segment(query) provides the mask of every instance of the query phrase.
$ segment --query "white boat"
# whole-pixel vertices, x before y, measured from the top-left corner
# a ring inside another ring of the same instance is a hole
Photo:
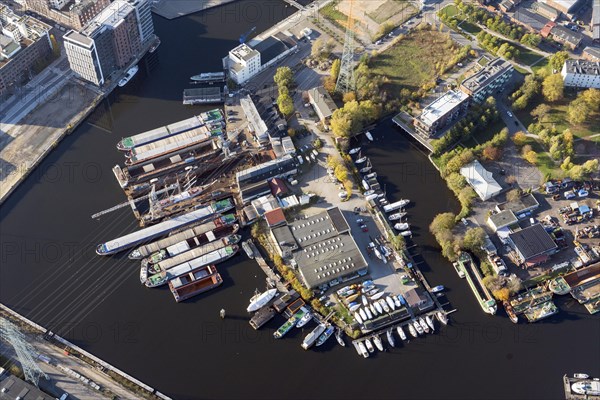
[[[355,161],[355,164],[360,164],[366,161],[368,157],[364,156],[362,157],[361,157]]]
[[[409,230],[404,231],[400,232],[401,235],[405,237],[410,237],[412,236],[412,232]]]
[[[416,338],[418,337],[418,333],[417,330],[415,330],[414,326],[410,323],[406,326],[408,326],[409,332],[414,338]]]
[[[378,313],[376,308],[372,302],[369,306],[369,307],[371,311],[373,316],[376,316],[380,313]]]
[[[432,293],[436,293],[441,292],[445,289],[443,285],[438,285],[434,287],[431,290]]]
[[[369,141],[373,141],[374,140],[372,134],[368,131],[364,133],[366,134],[365,135]]]
[[[362,324],[363,322],[362,318],[359,313],[360,312],[354,312],[354,316],[356,320],[359,324]]]
[[[135,65],[127,71],[126,75],[118,82],[118,86],[121,87],[125,86],[133,77],[137,73],[139,69],[137,65]]]
[[[584,373],[576,373],[572,376],[575,378],[580,379],[589,379],[589,375]]]
[[[371,300],[376,300],[381,298],[385,293],[386,292],[381,292],[377,293],[371,296]]]
[[[372,344],[368,338],[366,339],[365,339],[364,343],[366,347],[369,352],[369,353],[373,353],[375,349],[374,348]]]
[[[365,179],[373,179],[377,177],[377,173],[375,172],[371,173],[370,173],[366,175],[365,174]]]
[[[252,312],[256,311],[266,305],[277,293],[277,289],[270,289],[263,293],[253,297],[251,300],[250,304],[247,309],[248,312]]]
[[[393,332],[390,328],[386,333],[387,339],[389,344],[393,347],[395,347],[395,341],[393,337]]]
[[[373,190],[367,190],[366,192],[365,190],[364,196],[370,196],[374,194],[376,192]]]
[[[399,213],[395,213],[390,215],[388,218],[390,221],[399,220],[407,214],[406,212],[401,212]]]
[[[402,306],[401,302],[399,300],[395,295],[393,298],[393,300],[397,308],[401,308]]]
[[[596,396],[600,396],[600,382],[596,379],[592,380],[588,380],[580,381],[576,382],[571,385],[572,392],[576,393],[580,395],[585,395],[585,398],[595,398]]]
[[[352,312],[356,311],[359,307],[360,309],[361,304],[355,304],[349,308],[349,311]]]
[[[366,296],[364,295],[362,295],[361,298],[363,306],[367,306],[368,304],[368,300]]]
[[[370,189],[370,186],[368,182],[367,181],[363,179],[361,183],[362,183],[363,188],[367,191],[371,190]]]
[[[425,334],[424,333],[423,329],[417,320],[413,320],[412,323],[412,325],[419,335]]]
[[[376,294],[380,292],[380,289],[375,287],[370,287],[372,288],[366,289],[368,290],[367,294],[370,296],[374,296]]]
[[[373,314],[371,312],[369,307],[365,307],[364,309],[367,316],[368,321],[369,320],[373,319]]]
[[[369,357],[369,353],[366,348],[363,342],[358,342],[358,347],[359,351],[364,358],[368,358]]]
[[[306,311],[306,313],[300,318],[296,324],[297,329],[298,328],[301,328],[307,324],[313,317],[312,313],[310,311]]]
[[[421,316],[418,321],[421,326],[426,333],[429,333],[430,331],[429,327],[423,318]]]
[[[306,336],[301,346],[305,350],[306,350],[312,346],[325,331],[327,329],[327,325],[321,323],[311,332]]]
[[[431,329],[433,331],[435,331],[435,327],[433,318],[429,315],[427,315],[425,319],[427,324]]]
[[[374,335],[376,336],[373,336],[373,341],[378,350],[383,352],[384,350],[383,344],[379,336],[378,335]]]
[[[444,325],[447,325],[448,323],[448,318],[442,311],[438,311],[436,314],[437,319]]]
[[[402,199],[394,203],[388,205],[384,207],[384,211],[387,213],[403,208],[409,204],[411,200],[406,199]]]
[[[391,310],[395,310],[396,307],[394,302],[390,296],[389,296],[385,298],[385,299]]]
[[[401,326],[397,326],[397,330],[398,334],[403,341],[406,341],[407,339],[406,335],[404,331]]]
[[[368,166],[363,168],[362,168],[358,171],[361,173],[368,173],[372,168],[372,166]]]
[[[396,223],[394,226],[395,229],[401,231],[405,231],[410,229],[410,225],[407,223]]]
[[[373,249],[375,256],[381,260],[383,260],[383,256],[377,247],[373,247]]]
[[[373,193],[372,194],[366,195],[365,194],[365,199],[366,201],[375,200],[377,198],[377,194]]]
[[[391,311],[390,308],[384,299],[380,299],[378,302],[386,313],[389,313]]]
[[[337,328],[335,337],[338,343],[339,344],[344,347],[346,346],[346,344],[343,339],[343,333],[341,329],[339,328]]]
[[[354,148],[348,151],[350,152],[347,152],[351,155],[358,153],[360,151],[361,147],[356,147],[358,148]]]
[[[359,311],[360,316],[363,321],[366,321],[368,319],[367,316],[366,312],[365,312],[364,308],[361,308]]]

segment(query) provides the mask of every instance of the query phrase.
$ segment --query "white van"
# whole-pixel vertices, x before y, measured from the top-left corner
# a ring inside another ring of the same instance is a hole
[[[298,161],[301,166],[304,162],[303,157],[301,156],[297,156]]]

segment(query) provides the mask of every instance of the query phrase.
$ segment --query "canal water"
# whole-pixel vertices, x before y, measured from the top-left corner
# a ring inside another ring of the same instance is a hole
[[[366,150],[391,199],[410,198],[414,207],[408,209],[423,272],[432,285],[444,284],[451,307],[459,310],[451,315],[451,325],[434,334],[364,361],[351,347],[342,349],[332,339],[318,350],[303,351],[299,344],[312,325],[290,332],[284,339],[275,341],[271,332],[284,322],[279,316],[258,332],[250,328],[245,307],[255,288],[264,289],[264,275],[255,263],[240,255],[219,266],[224,282],[221,288],[177,305],[167,288],[149,290],[139,285],[139,265],[122,255],[108,258],[95,256],[94,245],[133,230],[136,224],[128,206],[93,221],[90,215],[123,202],[124,197],[111,171],[112,166],[124,160],[114,145],[122,137],[186,118],[207,108],[181,106],[181,96],[191,74],[220,69],[222,56],[236,44],[238,36],[255,26],[259,32],[293,12],[280,1],[238,2],[207,13],[169,21],[155,17],[155,27],[163,45],[142,63],[138,75],[125,87],[116,91],[42,163],[0,209],[1,258],[0,301],[176,399],[223,398],[519,398],[562,398],[562,374],[582,371],[600,376],[600,321],[567,297],[559,301],[562,313],[541,323],[514,325],[504,316],[489,317],[478,307],[468,287],[441,256],[427,226],[437,213],[458,210],[458,205],[424,155],[385,119],[373,132],[375,140]],[[227,319],[219,319],[219,309],[227,309]]]

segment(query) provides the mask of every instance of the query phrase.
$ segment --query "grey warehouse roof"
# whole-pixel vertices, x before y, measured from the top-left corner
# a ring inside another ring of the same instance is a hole
[[[557,248],[556,244],[549,234],[547,233],[542,225],[538,223],[513,233],[509,234],[509,237],[526,260],[536,256]]]

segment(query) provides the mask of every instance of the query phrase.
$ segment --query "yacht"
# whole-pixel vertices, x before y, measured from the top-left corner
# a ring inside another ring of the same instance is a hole
[[[358,148],[354,148],[348,151],[350,152],[347,152],[351,155],[358,153],[360,151],[361,147],[356,147]]]
[[[372,302],[369,306],[370,309],[373,315],[373,316],[377,316],[378,314],[377,310],[373,303]]]
[[[427,315],[425,319],[427,324],[431,329],[433,331],[435,331],[435,327],[433,318],[429,315]]]
[[[417,320],[413,320],[412,323],[412,324],[414,328],[420,336],[424,334],[424,330],[423,329]]]
[[[394,302],[390,296],[389,296],[385,298],[385,299],[391,310],[395,310],[396,306]]]
[[[436,314],[437,319],[444,325],[447,325],[448,323],[448,318],[442,311],[438,311]]]
[[[125,86],[135,75],[138,71],[138,66],[136,65],[134,66],[128,70],[124,78],[123,78],[118,82],[118,86],[121,87]]]
[[[360,308],[362,309],[359,309],[359,313],[362,320],[364,321],[368,320],[367,315],[364,308]]]
[[[409,323],[407,326],[408,326],[409,332],[414,338],[416,338],[418,337],[418,333],[415,329],[413,325]]]
[[[372,134],[368,131],[364,133],[366,134],[365,135],[369,141],[373,141],[374,140]]]
[[[368,305],[368,300],[366,296],[364,294],[361,299],[363,305],[366,306]]]
[[[369,307],[368,306],[364,308],[365,312],[367,316],[368,321],[369,320],[373,319],[373,314],[371,312]]]
[[[376,300],[381,298],[385,293],[384,292],[381,292],[377,293],[371,296],[371,300]]]
[[[369,353],[366,348],[363,342],[358,342],[358,347],[361,354],[364,358],[368,358],[369,357]]]
[[[386,313],[389,313],[391,311],[389,306],[388,305],[385,300],[381,299],[378,301],[381,306]]]
[[[573,383],[571,386],[573,392],[582,395],[586,395],[585,399],[597,396],[600,396],[600,381],[594,380],[583,380]]]
[[[305,350],[306,350],[312,346],[327,328],[326,324],[321,323],[311,332],[306,336],[301,346]]]
[[[313,317],[311,312],[307,310],[304,315],[300,318],[296,324],[297,329],[298,328],[301,328],[309,322],[312,318]]]
[[[412,236],[412,232],[409,230],[404,231],[400,232],[401,235],[405,237],[410,237]]]
[[[364,156],[362,157],[361,157],[355,161],[355,164],[360,164],[366,161],[368,157]]]
[[[384,350],[383,344],[379,336],[378,335],[374,335],[376,336],[373,336],[373,341],[378,350],[383,352]]]
[[[425,333],[429,333],[430,332],[430,328],[429,327],[423,318],[422,317],[418,319],[418,321],[422,328],[425,332]]]
[[[379,314],[383,314],[383,309],[379,303],[378,301],[377,301],[373,303],[376,309]]]
[[[357,303],[353,303],[355,304],[349,305],[349,311],[352,312],[356,311],[359,307],[360,309],[361,304]]]
[[[401,302],[400,301],[397,296],[394,296],[392,297],[395,304],[397,308],[401,308],[402,306]]]
[[[407,214],[406,212],[399,212],[401,213],[396,213],[392,214],[388,217],[389,221],[392,221],[399,220]]]
[[[277,289],[271,289],[261,294],[258,294],[252,298],[250,304],[247,309],[248,312],[252,312],[256,311],[266,305],[277,293]]]
[[[394,226],[395,229],[401,231],[405,231],[410,229],[410,227],[408,223],[396,223]]]
[[[372,344],[368,338],[366,339],[365,339],[364,343],[366,347],[369,352],[369,353],[373,353],[375,349],[374,348]]]
[[[354,316],[356,320],[359,324],[362,324],[363,322],[362,318],[359,313],[360,312],[354,312]]]
[[[407,337],[404,331],[401,326],[397,326],[397,330],[398,334],[403,341],[406,341],[407,339]]]
[[[386,333],[387,339],[389,343],[392,347],[395,347],[395,341],[393,337],[393,333],[391,329],[389,329]]]

